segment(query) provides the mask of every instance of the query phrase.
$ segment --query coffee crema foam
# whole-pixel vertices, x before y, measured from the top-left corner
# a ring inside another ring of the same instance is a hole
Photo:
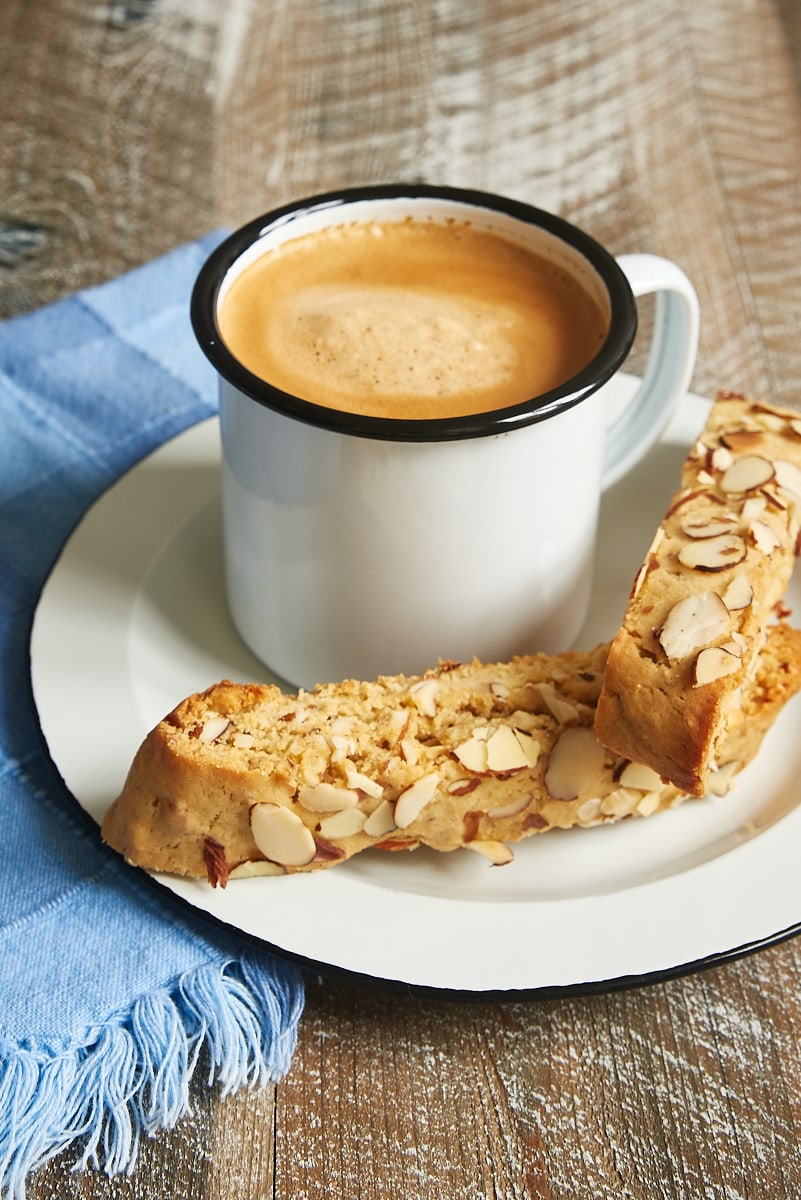
[[[499,237],[466,224],[408,221],[352,223],[305,235],[267,251],[234,278],[224,296],[218,316],[221,335],[231,353],[253,374],[289,393],[324,406],[358,414],[403,419],[425,419],[473,414],[525,402],[568,380],[594,357],[606,336],[608,323],[595,301],[573,277],[546,260]]]

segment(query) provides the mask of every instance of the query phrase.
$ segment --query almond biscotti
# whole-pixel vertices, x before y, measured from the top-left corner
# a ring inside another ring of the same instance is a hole
[[[444,852],[467,846],[497,865],[511,860],[510,843],[547,829],[595,825],[631,816],[648,816],[683,799],[678,787],[663,784],[651,769],[604,750],[592,732],[608,647],[599,645],[593,652],[519,658],[505,664],[443,664],[419,678],[391,677],[368,683],[349,681],[287,696],[274,687],[224,682],[185,700],[150,733],[136,755],[123,790],[103,822],[103,837],[132,863],[154,870],[199,877],[224,885],[229,877],[326,868],[370,847],[396,851],[425,845]],[[784,703],[801,685],[801,634],[783,625],[773,630],[759,662],[759,672],[743,695],[740,721],[733,725],[710,787],[722,793],[752,756]]]
[[[741,395],[726,393],[716,399],[702,435],[684,465],[681,481],[634,584],[622,626],[611,645],[594,726],[599,740],[615,753],[646,763],[664,779],[690,794],[702,796],[721,761],[731,725],[741,720],[740,699],[753,679],[771,620],[780,612],[797,553],[801,526],[801,418],[798,413],[750,401]]]

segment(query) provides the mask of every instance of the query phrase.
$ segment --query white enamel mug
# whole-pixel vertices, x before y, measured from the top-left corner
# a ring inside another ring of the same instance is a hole
[[[294,203],[250,222],[221,243],[202,268],[192,296],[192,322],[200,345],[218,372],[223,460],[223,531],[227,591],[232,618],[244,641],[274,673],[296,687],[346,678],[421,672],[441,659],[494,661],[540,650],[554,652],[569,647],[584,623],[590,598],[600,493],[634,465],[658,439],[692,376],[698,341],[698,302],[690,281],[675,264],[654,255],[629,255],[617,260],[584,232],[555,216],[510,199],[461,189],[400,185],[347,190]],[[289,395],[250,373],[229,353],[218,332],[217,311],[227,286],[244,265],[281,242],[340,222],[402,220],[410,216],[424,220],[465,220],[553,259],[576,276],[609,315],[609,335],[590,365],[559,387],[519,405],[475,416],[409,420],[353,415]],[[610,426],[604,387],[622,366],[638,328],[635,296],[656,293],[654,329],[646,371],[632,401]]]

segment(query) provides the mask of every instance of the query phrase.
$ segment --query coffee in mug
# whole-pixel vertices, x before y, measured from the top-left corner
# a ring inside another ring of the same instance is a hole
[[[231,617],[246,643],[276,675],[296,688],[344,678],[422,672],[439,659],[492,661],[538,650],[561,651],[577,637],[588,611],[600,493],[634,465],[656,441],[692,377],[698,334],[698,303],[692,286],[678,266],[648,253],[615,258],[582,230],[556,216],[516,200],[463,189],[399,185],[345,190],[286,205],[241,227],[212,252],[197,278],[190,307],[195,334],[219,377],[225,572]],[[608,410],[609,385],[626,359],[637,329],[636,295],[655,293],[654,331],[644,378],[622,414]]]
[[[601,347],[608,332],[609,316],[573,274],[547,258],[467,222],[405,220],[393,222],[350,222],[294,238],[260,256],[232,280],[219,305],[220,334],[231,353],[253,374],[295,396],[350,413],[407,420],[485,412],[523,403],[564,383],[586,367]]]

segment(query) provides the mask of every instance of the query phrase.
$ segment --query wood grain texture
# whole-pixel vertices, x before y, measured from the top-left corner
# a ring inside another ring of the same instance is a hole
[[[154,0],[85,4],[80,0],[4,0],[0,45],[0,314],[20,312],[112,275],[220,224],[232,225],[289,198],[346,185],[408,178],[488,188],[558,210],[586,227],[617,253],[644,250],[664,254],[683,265],[700,292],[703,324],[695,387],[703,393],[730,386],[798,405],[801,346],[796,330],[801,301],[801,12],[795,0],[493,0],[295,0]],[[71,1173],[69,1152],[36,1174],[31,1198],[226,1200],[422,1197],[518,1200],[797,1199],[801,1192],[801,944],[791,941],[727,966],[627,993],[511,1004],[434,1001],[339,981],[311,979],[293,1071],[277,1088],[224,1098],[197,1082],[193,1117],[146,1143],[130,1180]]]

